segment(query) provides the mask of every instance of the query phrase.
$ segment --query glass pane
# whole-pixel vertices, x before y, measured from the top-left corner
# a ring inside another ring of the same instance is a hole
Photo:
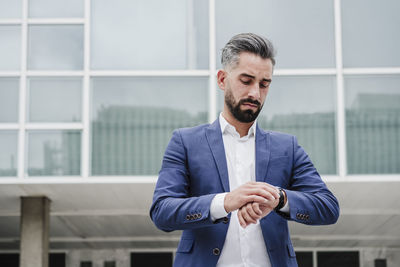
[[[83,67],[83,26],[79,25],[30,25],[29,29],[28,56],[28,68],[34,70],[81,70]]]
[[[131,267],[138,267],[142,266],[151,267],[171,267],[173,264],[173,257],[172,253],[164,252],[155,253],[153,252],[144,252],[142,253],[138,252],[134,252],[136,253],[131,253]]]
[[[30,131],[27,136],[28,140],[28,153],[27,172],[29,176],[50,176],[73,175],[80,175],[81,141],[81,131],[64,130],[66,131]]]
[[[84,0],[70,0],[66,1],[60,0],[29,0],[29,17],[34,18],[62,18],[66,17],[75,18],[82,18],[84,15]]]
[[[0,145],[1,149],[0,150],[0,176],[16,176],[17,172],[17,160],[18,162],[17,153],[17,146],[18,136],[17,131],[0,131]]]
[[[0,19],[16,19],[21,18],[22,12],[22,1],[20,0],[0,0]]]
[[[304,148],[312,160],[320,174],[336,174],[336,148],[335,125],[336,102],[335,89],[336,84],[334,77],[329,77],[319,76],[315,77],[305,76],[275,76],[272,83],[264,106],[257,120],[262,129],[283,132],[297,136],[299,144]],[[219,90],[219,110],[223,110],[223,91]]]
[[[81,121],[81,113],[82,83],[82,79],[78,78],[31,78],[29,81],[29,112],[27,117],[30,122],[77,122]]]
[[[296,259],[299,267],[313,267],[313,252],[300,252],[296,251]]]
[[[343,61],[344,67],[400,67],[400,54],[398,50],[400,46],[400,36],[399,32],[400,18],[399,14],[400,6],[400,1],[396,0],[383,0],[379,1],[371,0],[354,0],[350,1],[342,1],[342,17]]]
[[[308,68],[331,67],[335,66],[334,18],[333,1],[307,0],[300,1],[292,0],[286,1],[264,0],[248,0],[245,5],[242,0],[218,0],[216,3],[216,30],[217,66],[221,67],[220,60],[221,50],[231,37],[238,33],[247,32],[252,32],[263,35],[271,40],[274,44],[278,51],[276,59],[278,68]]]
[[[9,123],[14,122],[14,123],[18,121],[18,107],[19,85],[19,78],[0,78],[0,123]]]
[[[359,259],[359,253],[358,251],[346,252],[338,252],[332,251],[330,252],[317,252],[317,264],[318,266],[329,267],[338,267],[336,266],[345,267],[358,267],[360,266]]]
[[[346,123],[347,145],[348,173],[353,174],[367,174],[400,173],[400,76],[385,75],[381,76],[350,76],[345,78],[346,106]]]
[[[0,70],[20,70],[20,61],[21,39],[21,27],[16,25],[0,25]]]
[[[158,173],[166,146],[174,129],[184,127],[192,126],[207,122],[207,113],[208,79],[202,78],[150,77],[152,78],[93,78],[92,83],[93,106],[92,115],[92,175],[153,175]]]
[[[208,69],[208,1],[182,0],[171,1],[157,0],[139,0],[135,1],[123,0],[110,1],[104,0],[93,0],[91,6],[92,15],[91,20],[91,65],[93,69]]]

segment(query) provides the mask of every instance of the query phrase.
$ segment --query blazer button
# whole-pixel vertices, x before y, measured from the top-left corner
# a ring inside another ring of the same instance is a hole
[[[311,216],[307,215],[305,217],[306,220],[309,220],[309,217]]]
[[[297,213],[296,216],[297,219],[301,219],[301,214]]]
[[[199,217],[198,216],[200,215],[197,214],[195,214],[193,215],[194,219],[198,219]]]
[[[194,218],[195,220],[194,215],[190,215],[190,220],[194,220]]]
[[[190,215],[186,215],[186,220],[190,220]]]
[[[229,222],[229,218],[228,217],[224,217],[223,219],[223,223],[226,224]]]
[[[218,248],[214,248],[213,250],[213,254],[217,256],[220,254],[220,249]]]
[[[201,218],[202,216],[202,214],[200,213],[198,213],[198,218]]]

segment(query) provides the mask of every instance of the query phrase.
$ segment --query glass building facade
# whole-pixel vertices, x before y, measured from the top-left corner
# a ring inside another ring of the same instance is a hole
[[[391,175],[400,173],[400,42],[398,31],[400,3],[394,0],[374,1],[320,1],[316,0],[294,1],[250,0],[245,2],[225,0],[205,1],[183,0],[166,1],[158,0],[115,1],[95,0],[54,1],[44,0],[1,0],[0,5],[0,169],[0,177],[5,178],[64,176],[88,177],[107,176],[156,176],[160,167],[163,152],[174,129],[212,122],[217,117],[223,106],[223,94],[216,84],[215,71],[221,67],[219,59],[222,46],[235,34],[242,32],[254,32],[270,38],[277,48],[277,63],[270,91],[258,122],[265,129],[295,134],[323,176],[332,176],[345,179],[351,175]]]

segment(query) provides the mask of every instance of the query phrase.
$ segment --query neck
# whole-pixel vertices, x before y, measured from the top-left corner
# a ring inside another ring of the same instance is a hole
[[[228,123],[235,127],[236,131],[239,133],[240,137],[246,136],[247,135],[250,128],[253,125],[254,121],[253,122],[245,123],[239,121],[233,116],[229,110],[227,110],[227,107],[225,107],[222,113],[223,116]]]

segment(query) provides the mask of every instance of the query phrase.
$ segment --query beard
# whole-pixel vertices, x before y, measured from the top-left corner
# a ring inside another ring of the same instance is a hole
[[[238,102],[236,102],[230,89],[227,89],[225,95],[225,102],[231,113],[234,117],[236,119],[240,122],[245,123],[249,123],[254,121],[258,116],[263,106],[259,101],[248,98],[244,99],[242,99]],[[250,103],[258,106],[256,111],[250,110],[252,109],[241,110],[240,106],[245,103]]]

